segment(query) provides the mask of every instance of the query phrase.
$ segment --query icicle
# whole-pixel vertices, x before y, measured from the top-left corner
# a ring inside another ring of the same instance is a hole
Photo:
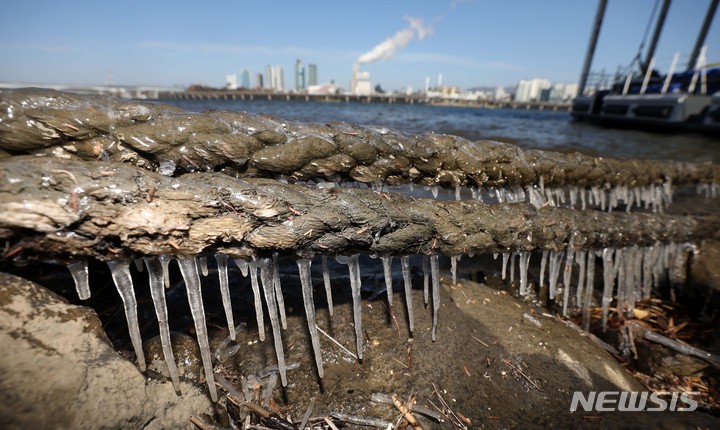
[[[642,299],[649,299],[651,294],[652,288],[652,269],[654,262],[654,246],[644,248],[642,253],[643,257],[642,270],[643,275],[642,282]]]
[[[510,279],[510,284],[514,283],[515,267],[516,256],[519,254],[516,252],[512,252],[510,255],[510,274],[509,281]]]
[[[431,190],[433,198],[436,199],[437,199],[439,193],[439,189],[438,186],[431,186]]]
[[[81,300],[86,300],[90,298],[91,294],[89,286],[89,275],[88,262],[85,260],[81,260],[67,265],[68,268],[74,280],[77,294]]]
[[[575,253],[571,248],[566,251],[566,258],[564,271],[563,278],[563,284],[564,288],[563,295],[563,315],[567,317],[567,311],[569,299],[569,295],[572,272],[572,269]]]
[[[616,307],[619,313],[621,313],[625,303],[626,286],[625,265],[626,258],[624,258],[628,251],[621,249],[617,249],[615,254],[614,275],[617,279],[617,296]]]
[[[502,279],[505,280],[506,278],[507,266],[508,260],[510,256],[510,253],[502,253]]]
[[[257,273],[259,265],[258,261],[246,262],[242,260],[234,259],[235,263],[240,267],[244,264],[249,269],[251,281],[251,285],[254,297],[254,304],[256,315],[256,321],[257,321],[259,337],[260,341],[264,341],[265,337],[264,319],[262,302],[258,280]]]
[[[381,259],[383,266],[384,278],[386,286],[387,298],[389,306],[392,307],[393,285],[392,272],[391,268],[392,260],[392,256],[382,256]]]
[[[170,288],[169,264],[174,257],[167,255],[162,255],[158,257],[161,264],[163,273],[164,285],[165,289]]]
[[[460,201],[461,199],[461,190],[460,186],[456,186],[455,189],[455,197],[456,201]]]
[[[585,294],[582,313],[583,329],[587,332],[589,332],[592,298],[594,287],[594,278],[596,259],[596,255],[595,251],[588,251],[587,268],[587,272],[586,276],[587,282],[585,288]]]
[[[542,289],[543,284],[545,275],[545,270],[547,265],[547,261],[549,256],[549,252],[548,250],[544,250],[542,251],[540,267],[539,282],[539,289]]]
[[[143,272],[143,258],[136,258],[132,260],[134,261],[133,262],[137,271],[141,273]]]
[[[577,262],[579,267],[578,270],[578,279],[576,293],[576,306],[580,309],[583,305],[583,292],[585,279],[586,267],[587,256],[588,252],[578,250],[575,255],[575,259]]]
[[[203,256],[199,256],[197,260],[198,260],[198,265],[203,276],[207,277],[209,273],[208,266],[207,257]]]
[[[309,330],[319,377],[322,378],[324,374],[323,369],[323,364],[316,323],[311,274],[310,270],[312,262],[308,259],[299,259],[297,263],[299,271],[303,296],[304,304],[307,320]]]
[[[473,200],[477,200],[478,198],[478,191],[475,187],[471,187],[470,189],[471,193],[471,196]]]
[[[550,251],[549,262],[549,298],[553,300],[555,296],[557,281],[559,275],[560,269],[560,265],[563,253],[562,251]]]
[[[281,325],[283,329],[287,329],[287,324],[283,293],[282,291],[279,270],[278,258],[279,258],[277,253],[273,253],[272,258],[272,269],[273,273],[274,289],[279,311]]]
[[[217,265],[221,295],[231,340],[235,340],[236,336],[234,319],[229,289],[227,266],[228,256],[224,254],[218,253],[215,257]]]
[[[355,326],[356,343],[357,355],[360,360],[363,356],[363,342],[362,325],[361,302],[361,281],[359,263],[359,254],[354,255],[349,257],[339,256],[336,258],[339,263],[348,265],[349,274],[352,294],[354,320]]]
[[[260,266],[261,282],[272,328],[274,343],[280,376],[282,385],[287,386],[286,368],[285,363],[284,352],[281,335],[280,323],[278,313],[278,305],[276,301],[274,271],[270,264],[271,259],[263,259]]]
[[[152,257],[143,258],[148,271],[150,291],[159,325],[159,332],[164,356],[174,388],[177,393],[181,391],[178,371],[172,349],[169,326],[168,322],[167,307],[164,292],[164,271],[163,266],[158,258]]]
[[[527,289],[528,283],[528,270],[531,253],[527,251],[521,251],[520,254],[520,288],[519,292],[521,296],[526,296],[528,293]]]
[[[451,269],[453,284],[453,286],[457,285],[457,264],[460,258],[460,256],[452,256],[451,259]]]
[[[333,314],[333,304],[332,291],[330,279],[330,274],[328,264],[328,257],[324,255],[321,257],[322,262],[323,278],[326,295],[327,305],[328,303],[328,310],[331,317]]]
[[[213,369],[207,331],[204,308],[202,298],[200,278],[198,273],[197,262],[194,257],[182,257],[178,256],[177,259],[186,288],[188,300],[195,325],[196,333],[206,378],[212,401],[217,401],[217,393],[213,373]]]
[[[608,315],[610,302],[612,301],[612,296],[614,281],[614,275],[615,277],[613,262],[613,254],[614,250],[611,248],[605,248],[602,250],[603,266],[603,280],[604,284],[603,288],[602,307],[602,323],[603,331],[605,331]]]
[[[110,269],[112,277],[123,302],[131,341],[137,357],[139,368],[143,373],[146,369],[145,359],[142,347],[142,341],[138,322],[137,307],[133,284],[129,268],[129,261],[123,260],[111,260],[107,262]]]
[[[411,277],[409,260],[409,256],[401,256],[401,266],[403,279],[404,283],[405,297],[407,306],[407,310],[409,323],[409,328],[411,335],[414,329],[414,325],[412,297],[412,281]]]
[[[541,175],[539,178],[539,186],[541,195],[544,195],[545,193],[544,176]]]
[[[431,337],[432,341],[436,341],[436,332],[439,308],[440,306],[440,286],[439,263],[439,255],[432,255],[430,259],[432,279],[433,312],[432,327]]]
[[[429,258],[427,255],[422,255],[423,285],[424,306],[427,306],[429,302]]]
[[[587,207],[586,190],[584,189],[580,189],[581,208],[584,212],[585,211]]]

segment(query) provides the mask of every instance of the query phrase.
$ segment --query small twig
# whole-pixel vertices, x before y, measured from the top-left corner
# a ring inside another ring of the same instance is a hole
[[[305,426],[306,426],[314,408],[315,398],[311,398],[307,408],[300,425],[299,430],[304,430]]]
[[[683,354],[694,356],[704,360],[716,367],[720,369],[720,357],[706,351],[694,347],[683,342],[671,339],[646,328],[634,321],[628,321],[627,325],[634,330],[638,330],[643,335],[645,339],[665,346]]]
[[[342,349],[350,355],[357,360],[359,360],[358,356],[346,348],[340,343],[332,337],[326,332],[316,325],[317,330],[322,334],[324,335]]]
[[[54,169],[49,171],[52,173],[60,173],[68,175],[75,184],[76,185],[78,185],[78,183],[73,173],[67,170],[58,169]]]
[[[504,363],[520,374],[522,376],[532,385],[539,391],[542,391],[540,387],[525,374],[524,374],[520,368],[514,365],[510,361],[506,359],[502,359],[503,364]]]
[[[472,335],[471,336],[472,338],[481,344],[486,347],[489,347],[489,345],[476,337]]]
[[[408,369],[410,369],[410,367],[404,363],[403,363],[399,360],[394,357],[392,359],[403,366]]]
[[[202,420],[201,419],[194,416],[190,416],[189,419],[190,422],[197,427],[202,430],[211,430],[212,426],[206,423]]]
[[[332,430],[339,430],[328,416],[326,416],[323,418],[324,420]]]

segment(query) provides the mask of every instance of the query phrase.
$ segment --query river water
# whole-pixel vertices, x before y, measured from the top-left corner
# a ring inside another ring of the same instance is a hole
[[[567,151],[577,151],[592,155],[625,158],[650,158],[686,161],[707,161],[720,162],[720,139],[699,134],[683,133],[656,133],[635,130],[604,128],[590,124],[571,121],[570,113],[562,112],[417,105],[289,101],[245,100],[173,100],[164,102],[195,112],[211,110],[241,111],[270,114],[289,120],[308,122],[322,122],[345,121],[363,125],[378,125],[414,134],[429,132],[452,134],[474,140],[488,139],[512,143],[522,147]]]

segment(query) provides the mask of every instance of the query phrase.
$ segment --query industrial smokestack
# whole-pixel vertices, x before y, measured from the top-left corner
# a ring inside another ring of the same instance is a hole
[[[391,58],[395,54],[396,50],[403,48],[417,35],[419,40],[423,40],[427,35],[431,35],[433,31],[432,25],[425,26],[422,18],[406,17],[403,18],[409,22],[409,27],[399,31],[394,35],[388,38],[376,46],[371,50],[360,56],[357,61],[358,64],[364,64]]]

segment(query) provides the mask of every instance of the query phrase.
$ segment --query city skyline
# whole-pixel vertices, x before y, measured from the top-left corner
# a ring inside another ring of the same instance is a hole
[[[424,88],[426,77],[434,78],[443,73],[445,84],[466,88],[481,86],[514,86],[519,80],[539,77],[554,82],[577,82],[597,7],[597,0],[539,2],[512,0],[499,3],[450,0],[443,2],[415,1],[382,2],[368,1],[361,7],[335,9],[335,3],[316,1],[282,2],[273,13],[258,3],[208,2],[201,9],[196,2],[107,3],[100,10],[95,2],[77,1],[69,4],[43,1],[14,2],[5,8],[0,31],[0,81],[69,84],[186,85],[195,84],[224,87],[227,74],[261,73],[269,63],[293,71],[297,59],[317,66],[317,83],[333,81],[349,89],[354,62],[361,62],[361,70],[369,72],[373,85],[380,84],[384,89]],[[592,69],[614,73],[619,65],[629,65],[637,52],[656,0],[625,2],[610,0]],[[657,52],[659,69],[667,68],[675,51],[687,55],[692,48],[710,0],[672,3]],[[708,35],[708,63],[720,62],[720,24],[715,19]]]

